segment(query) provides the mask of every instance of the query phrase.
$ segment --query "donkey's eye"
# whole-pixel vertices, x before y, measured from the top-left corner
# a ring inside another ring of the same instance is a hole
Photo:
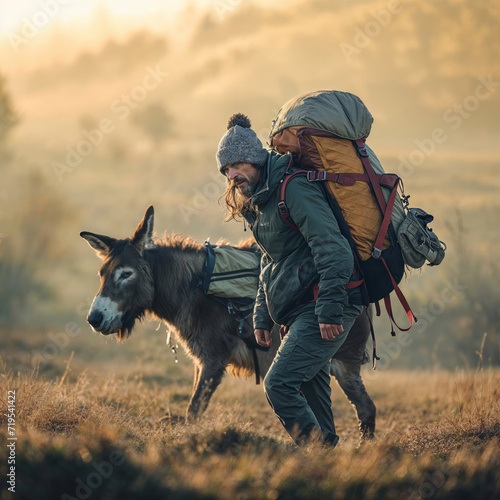
[[[124,280],[132,276],[132,272],[130,271],[123,271],[120,275],[120,279],[123,280]]]

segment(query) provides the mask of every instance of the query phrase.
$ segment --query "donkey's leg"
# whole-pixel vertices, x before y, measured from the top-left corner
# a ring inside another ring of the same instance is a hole
[[[199,385],[201,372],[202,372],[202,367],[200,363],[194,362],[194,373],[193,390],[193,394],[191,398],[191,402],[192,400],[194,395]],[[166,416],[160,419],[160,423],[164,422],[171,423],[172,421],[172,416],[168,414]]]
[[[194,365],[194,371],[193,390],[193,395],[196,390],[198,386],[200,378],[201,372],[201,365],[195,362]]]
[[[358,363],[350,363],[333,358],[331,364],[331,371],[343,391],[357,413],[362,441],[374,438],[376,411],[376,407],[367,392],[362,380],[360,372],[361,365]]]
[[[206,364],[202,367],[197,386],[188,405],[186,419],[191,420],[195,419],[206,410],[210,399],[213,393],[220,383],[225,372],[225,366],[218,364]]]

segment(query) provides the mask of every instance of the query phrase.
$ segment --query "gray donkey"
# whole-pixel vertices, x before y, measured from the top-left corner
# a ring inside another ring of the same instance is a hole
[[[225,306],[204,293],[201,288],[193,286],[202,270],[206,255],[204,247],[193,239],[177,235],[153,241],[154,209],[150,205],[131,238],[118,239],[89,232],[80,233],[103,261],[99,271],[101,283],[88,315],[87,320],[94,330],[104,335],[115,334],[119,342],[125,340],[132,331],[136,320],[148,314],[166,323],[194,363],[194,376],[193,393],[187,408],[187,419],[196,419],[206,408],[213,393],[220,383],[226,370],[232,376],[251,376],[255,371],[256,357],[259,371],[265,376],[279,346],[279,333],[274,329],[272,346],[268,351],[254,350],[249,346],[249,339],[254,340],[251,320],[246,321],[240,338],[238,331],[238,323]],[[351,389],[352,381],[340,374],[346,370],[332,370],[344,391],[355,407],[361,419],[358,400],[365,401],[366,397],[361,397]],[[357,330],[366,329],[361,321]],[[356,332],[356,323],[352,329]]]
[[[154,209],[151,205],[131,238],[117,239],[89,232],[80,233],[103,261],[99,271],[101,283],[90,309],[87,320],[94,330],[104,335],[115,334],[119,342],[125,340],[132,331],[136,320],[148,314],[165,323],[194,363],[194,378],[193,393],[187,409],[187,418],[195,419],[205,410],[213,393],[220,383],[226,370],[231,376],[249,376],[256,371],[253,352],[238,335],[238,323],[225,306],[204,293],[199,287],[193,287],[193,283],[202,270],[206,254],[203,246],[192,239],[177,235],[153,242]],[[273,347],[267,351],[255,350],[262,375],[266,373],[279,346],[279,334],[275,332],[273,340]],[[245,321],[242,336],[253,339],[251,321]]]

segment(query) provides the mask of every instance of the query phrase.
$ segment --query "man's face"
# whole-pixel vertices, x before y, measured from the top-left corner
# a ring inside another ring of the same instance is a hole
[[[222,173],[226,176],[229,182],[233,181],[236,187],[241,194],[249,198],[255,194],[256,189],[260,176],[260,171],[251,164],[249,163],[235,163],[227,166],[222,169]]]

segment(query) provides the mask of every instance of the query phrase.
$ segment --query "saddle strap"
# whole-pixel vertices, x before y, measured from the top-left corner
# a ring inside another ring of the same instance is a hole
[[[260,367],[256,350],[255,346],[254,348],[253,346],[252,351],[254,364],[255,370],[256,381],[256,385],[260,385],[260,377],[261,379],[260,371]]]

